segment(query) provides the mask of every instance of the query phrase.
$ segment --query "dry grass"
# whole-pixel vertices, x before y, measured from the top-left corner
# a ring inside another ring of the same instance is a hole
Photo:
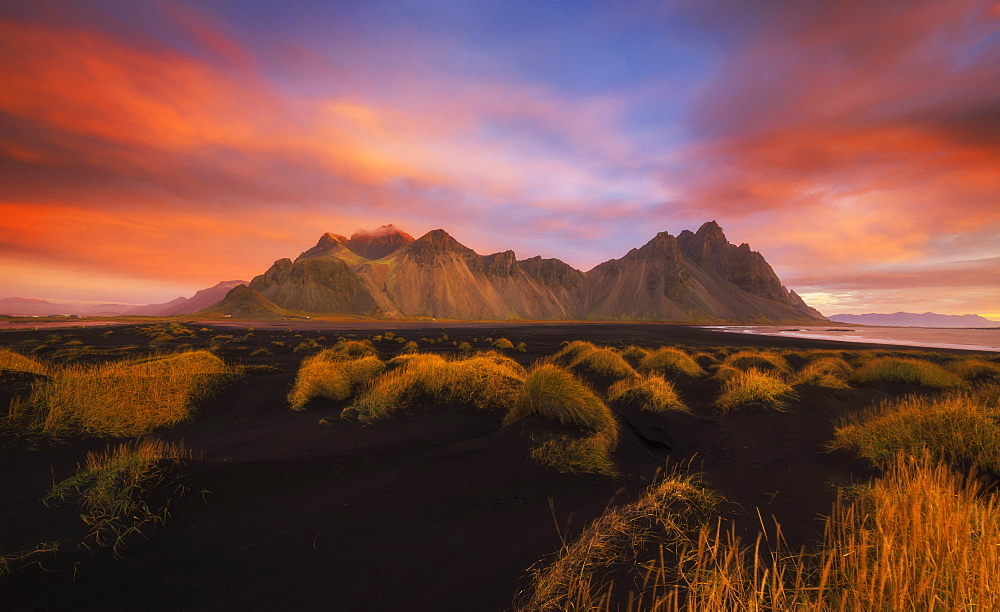
[[[829,388],[849,388],[847,381],[851,374],[852,368],[844,359],[837,357],[823,357],[810,362],[797,373],[793,380],[793,385],[810,385]]]
[[[43,375],[47,373],[47,366],[41,362],[11,350],[0,348],[0,371],[6,370],[7,371],[22,372]]]
[[[74,476],[56,485],[46,496],[44,501],[48,504],[77,500],[82,512],[81,516],[88,528],[88,538],[100,546],[112,548],[116,556],[120,554],[130,536],[140,533],[149,526],[161,525],[166,521],[171,497],[182,495],[186,490],[185,485],[170,477],[170,467],[191,456],[182,444],[169,444],[156,439],[142,439],[106,449],[103,453],[88,453],[84,468]],[[160,489],[155,502],[151,494],[155,489]],[[162,490],[165,485],[170,489],[166,493]]]
[[[93,365],[69,365],[51,369],[49,380],[36,383],[28,399],[12,401],[7,423],[16,430],[54,435],[75,434],[107,436],[135,436],[175,424],[189,417],[196,401],[210,392],[220,380],[235,372],[210,352],[203,350],[142,359],[133,359]]]
[[[1000,475],[1000,402],[997,398],[1000,384],[992,383],[970,392],[951,392],[937,398],[911,397],[886,403],[850,419],[836,430],[832,447],[852,449],[863,457],[880,464],[890,463],[900,454],[917,456],[925,450],[938,459],[962,465],[977,464]]]
[[[631,345],[621,350],[620,353],[625,360],[635,369],[639,369],[640,362],[649,354],[648,350],[632,345]]]
[[[492,343],[492,346],[497,349],[506,350],[512,350],[516,347],[509,339],[503,338],[499,338]]]
[[[417,397],[424,397],[436,403],[463,402],[484,410],[494,410],[506,413],[512,405],[525,374],[524,368],[508,357],[494,351],[487,351],[451,359],[435,354],[418,353],[397,356],[388,363],[395,368],[372,380],[372,384],[341,414],[345,418],[353,418],[363,422],[371,422],[386,418],[396,412],[407,409]]]
[[[608,389],[608,401],[612,402],[620,400],[633,400],[639,403],[644,411],[663,412],[670,410],[689,412],[688,408],[680,399],[672,383],[659,374],[642,374],[634,377],[617,382]]]
[[[869,360],[854,371],[850,379],[851,383],[857,384],[880,381],[897,381],[913,383],[928,387],[943,389],[956,387],[962,384],[962,379],[941,367],[929,361],[912,358],[878,357]]]
[[[770,371],[784,373],[789,373],[791,369],[786,359],[781,355],[775,352],[746,350],[741,350],[726,357],[721,365],[743,371],[747,371],[751,369],[755,369],[759,371]]]
[[[586,471],[612,474],[615,470],[610,454],[618,444],[618,423],[609,409],[587,384],[568,371],[554,364],[542,363],[533,368],[526,377],[513,406],[505,419],[506,424],[527,416],[536,415],[566,425],[577,426],[585,431],[585,436],[579,439],[566,436],[551,438],[532,451],[532,457],[545,464],[567,471]]]
[[[996,610],[1000,603],[1000,505],[995,494],[985,494],[978,481],[956,475],[949,466],[924,458],[900,457],[890,464],[884,477],[854,492],[850,500],[840,496],[826,525],[824,540],[815,552],[784,553],[779,529],[773,537],[758,538],[755,545],[747,548],[719,521],[712,525],[705,516],[712,510],[710,494],[682,486],[668,496],[646,496],[634,505],[611,509],[588,527],[577,541],[564,547],[555,563],[536,574],[533,595],[527,610],[616,610],[609,594],[632,587],[628,610],[763,610],[782,611],[889,610]],[[603,580],[617,567],[618,586]]]
[[[1000,364],[977,358],[969,358],[950,363],[945,367],[949,372],[966,381],[985,378],[1000,378]]]
[[[680,374],[690,377],[701,377],[706,375],[705,370],[696,362],[694,358],[682,349],[670,347],[663,347],[652,352],[643,357],[639,363],[638,369],[643,372],[657,372],[663,374]]]
[[[633,570],[654,560],[658,548],[681,549],[703,521],[707,520],[719,499],[689,477],[672,474],[649,488],[639,500],[632,504],[611,508],[585,528],[579,538],[563,547],[555,561],[534,574],[531,597],[524,609],[540,611],[610,609],[611,585],[608,578],[614,571]]]
[[[787,407],[788,402],[797,398],[797,393],[775,373],[750,368],[746,371],[735,371],[732,376],[724,380],[721,394],[714,404],[724,413],[743,407],[762,407],[783,410]]]
[[[569,368],[581,374],[618,379],[634,376],[636,372],[626,359],[617,351],[611,348],[597,346],[591,343],[582,341],[573,341],[550,358],[553,363]]]
[[[345,401],[362,385],[384,371],[386,365],[376,356],[349,357],[349,352],[332,348],[306,358],[301,363],[292,389],[288,395],[288,400],[292,410],[303,410],[308,402],[314,398],[321,397],[337,401]]]

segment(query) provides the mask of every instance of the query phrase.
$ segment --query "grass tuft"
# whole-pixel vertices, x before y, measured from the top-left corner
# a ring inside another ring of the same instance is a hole
[[[705,376],[706,372],[689,354],[680,348],[668,347],[663,347],[645,355],[639,362],[638,369],[643,372],[658,372],[665,375],[672,375],[681,374],[692,378]]]
[[[582,440],[563,436],[550,439],[532,451],[533,458],[545,464],[567,471],[589,471],[603,473],[614,473],[614,466],[610,454],[618,444],[618,423],[609,409],[587,384],[562,367],[549,363],[541,363],[528,373],[512,408],[505,419],[505,423],[511,423],[526,416],[535,415],[566,425],[577,426],[586,432]]]
[[[531,598],[524,609],[553,611],[570,610],[610,610],[610,591],[607,578],[617,572],[632,570],[658,559],[657,548],[676,549],[685,545],[701,523],[708,519],[719,500],[691,477],[672,474],[648,489],[636,503],[608,509],[603,515],[589,524],[575,541],[565,545],[554,562],[535,572]]]
[[[810,385],[829,388],[849,388],[847,381],[852,371],[851,367],[844,359],[837,357],[823,357],[810,362],[797,373],[794,378],[794,385]]]
[[[723,384],[722,392],[715,404],[724,414],[737,408],[753,406],[784,410],[790,401],[798,397],[796,392],[776,374],[751,368],[746,371],[735,371],[732,376],[726,379]]]
[[[497,349],[506,350],[513,350],[515,347],[513,343],[509,339],[505,338],[499,338],[492,343],[492,346]]]
[[[919,359],[909,358],[877,357],[861,365],[851,376],[850,382],[855,384],[880,381],[897,381],[914,383],[922,386],[943,389],[957,387],[963,383],[962,379],[941,367],[931,362]]]
[[[479,409],[507,412],[512,404],[525,375],[523,367],[504,355],[493,350],[450,359],[437,354],[417,353],[397,356],[388,363],[393,369],[375,378],[372,383],[341,415],[345,418],[354,418],[363,422],[371,422],[386,418],[394,413],[408,408],[420,396],[429,397],[433,402],[448,403],[459,402],[468,403]]]
[[[117,557],[122,552],[129,537],[141,533],[148,526],[162,525],[166,521],[171,497],[182,495],[187,489],[179,480],[170,476],[171,467],[191,456],[182,444],[174,444],[147,438],[107,448],[103,453],[88,453],[84,468],[75,475],[54,486],[44,499],[46,504],[78,500],[82,512],[81,516],[88,529],[88,537],[101,547],[110,547]],[[155,502],[151,493],[159,488]],[[166,485],[170,489],[165,495],[162,490]]]
[[[362,385],[384,371],[386,365],[376,356],[371,355],[354,358],[350,357],[348,351],[339,350],[335,347],[306,358],[302,361],[294,383],[288,397],[291,409],[296,411],[303,410],[308,402],[314,398],[321,397],[337,401],[346,400]]]
[[[770,371],[784,373],[789,373],[791,369],[786,359],[781,355],[775,352],[763,351],[743,350],[732,354],[725,358],[722,365],[744,371],[751,369],[755,369],[761,371]]]
[[[189,417],[197,400],[207,395],[222,378],[233,373],[219,358],[206,350],[91,365],[68,365],[51,369],[49,380],[35,383],[27,400],[13,402],[8,417],[8,424],[17,430],[55,436],[70,434],[109,436],[135,436],[175,424]]]
[[[1000,399],[1000,384],[992,383],[980,387],[973,391],[953,391],[938,397],[931,398],[911,396],[898,401],[888,402],[850,419],[836,430],[832,448],[842,448],[854,450],[861,456],[881,465],[891,463],[897,455],[918,456],[926,450],[936,459],[962,465],[977,464],[1000,475]]]
[[[968,358],[948,364],[946,368],[949,372],[966,381],[988,378],[1000,378],[1000,364],[977,358]]]
[[[45,375],[47,371],[46,365],[39,361],[21,354],[12,350],[0,348],[0,371],[5,371],[22,372],[41,375]]]
[[[670,410],[688,412],[688,408],[680,399],[672,383],[659,374],[641,374],[634,377],[617,382],[608,389],[608,401],[612,402],[620,400],[635,400],[641,405],[643,410],[655,412],[664,412]]]

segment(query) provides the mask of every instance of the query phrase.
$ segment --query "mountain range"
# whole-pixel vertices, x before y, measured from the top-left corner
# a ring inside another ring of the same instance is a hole
[[[892,314],[870,313],[857,315],[851,314],[838,314],[827,317],[830,321],[853,324],[884,326],[921,327],[956,328],[995,328],[1000,327],[1000,321],[994,321],[975,314],[955,315],[946,315],[928,312],[920,314],[916,313],[897,312]]]
[[[116,316],[129,315],[165,316],[184,314],[192,314],[220,302],[233,287],[240,285],[247,285],[247,281],[222,281],[212,287],[197,291],[191,298],[179,297],[166,303],[142,305],[123,303],[109,303],[72,300],[51,300],[36,298],[13,297],[0,299],[0,314],[11,315],[40,315]]]
[[[391,225],[347,237],[329,232],[295,259],[278,259],[268,270],[253,279],[246,289],[237,287],[229,292],[227,307],[236,311],[284,313],[475,320],[648,320],[706,322],[767,322],[823,320],[822,315],[784,287],[764,257],[746,244],[732,245],[714,220],[693,232],[685,230],[675,237],[662,231],[641,247],[583,272],[557,259],[530,258],[519,260],[512,250],[481,256],[439,228],[417,238]],[[210,313],[221,313],[217,304]]]

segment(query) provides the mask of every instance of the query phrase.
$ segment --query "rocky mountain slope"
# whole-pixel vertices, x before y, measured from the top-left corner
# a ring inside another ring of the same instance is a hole
[[[249,283],[250,290],[276,307],[304,313],[473,320],[531,319],[536,320],[636,320],[764,322],[820,320],[822,316],[785,288],[762,256],[745,245],[731,245],[715,221],[704,224],[697,232],[684,231],[677,238],[663,231],[641,248],[634,249],[620,259],[609,260],[584,273],[559,260],[535,257],[518,261],[513,250],[482,256],[438,228],[416,239],[390,225],[371,232],[359,232],[348,238],[340,234],[325,233],[316,245],[294,259],[281,259]]]
[[[231,289],[239,285],[246,285],[247,281],[239,280],[223,281],[210,288],[199,290],[190,298],[179,297],[166,303],[144,305],[127,311],[123,314],[136,315],[165,316],[183,314],[190,314],[209,307],[221,301]]]

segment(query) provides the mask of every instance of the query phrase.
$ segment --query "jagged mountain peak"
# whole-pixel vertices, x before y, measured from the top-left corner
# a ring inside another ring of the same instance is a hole
[[[463,254],[474,254],[473,250],[460,243],[443,229],[433,229],[414,241],[409,245],[408,252],[412,254],[420,253],[424,254],[445,253],[449,252]]]
[[[346,247],[356,254],[371,260],[383,258],[393,253],[401,247],[413,242],[414,238],[409,234],[399,229],[392,224],[387,224],[372,230],[357,230],[345,244]]]
[[[326,232],[319,240],[315,246],[300,254],[298,259],[320,257],[335,253],[340,250],[344,249],[347,245],[348,239],[342,235]]]

